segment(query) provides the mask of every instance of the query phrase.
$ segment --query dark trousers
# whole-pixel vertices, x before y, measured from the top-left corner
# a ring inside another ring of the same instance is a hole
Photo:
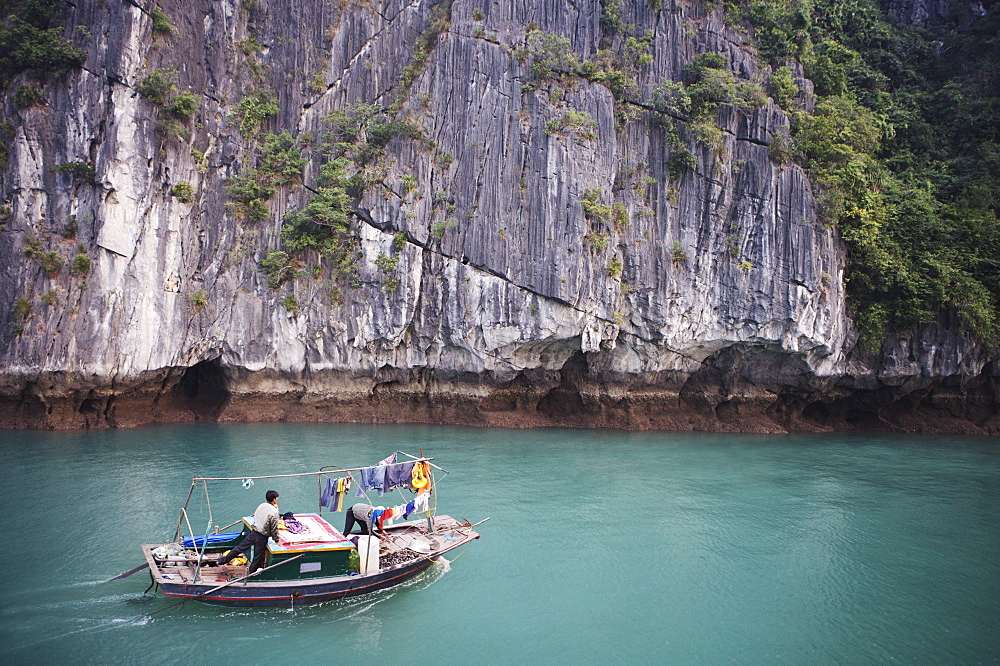
[[[356,523],[360,525],[362,529],[362,534],[368,535],[372,534],[371,525],[362,520],[356,520],[356,519],[352,510],[348,509],[346,513],[346,521],[343,534],[346,536],[350,533]]]
[[[251,562],[248,571],[248,575],[262,567],[266,555],[267,549],[268,538],[258,532],[251,530],[247,537],[245,537],[241,543],[230,551],[227,555],[218,561],[219,566],[224,564],[240,555],[252,547],[254,548],[253,560]]]

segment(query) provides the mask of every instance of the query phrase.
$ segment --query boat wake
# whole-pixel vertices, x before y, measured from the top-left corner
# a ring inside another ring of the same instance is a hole
[[[15,608],[5,609],[2,614],[15,614],[21,616],[29,615],[35,613],[44,613],[56,610],[77,608],[83,609],[112,604],[148,604],[155,601],[156,597],[152,595],[144,595],[137,593],[118,593],[93,597],[69,599],[24,605],[20,605]]]
[[[96,621],[92,618],[77,618],[77,621],[86,624],[77,628],[55,634],[39,637],[35,633],[36,639],[25,642],[19,642],[18,650],[24,653],[29,653],[34,649],[47,644],[62,642],[75,635],[104,632],[121,629],[144,626],[149,622],[149,618],[142,616],[131,616],[127,617],[101,619]],[[26,632],[18,635],[22,637],[31,634]]]
[[[345,620],[363,614],[375,606],[390,600],[399,594],[408,591],[420,591],[428,588],[443,577],[450,569],[450,561],[441,556],[434,564],[413,578],[393,587],[352,598],[319,605],[315,608],[338,606],[337,620]]]

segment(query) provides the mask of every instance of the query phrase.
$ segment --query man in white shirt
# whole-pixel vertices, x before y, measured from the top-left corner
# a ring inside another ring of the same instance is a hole
[[[253,558],[249,567],[247,574],[252,574],[262,566],[266,555],[268,539],[273,537],[277,542],[279,529],[280,515],[277,505],[278,493],[273,490],[268,490],[265,495],[266,501],[259,505],[254,514],[254,525],[250,532],[239,545],[234,548],[216,563],[220,566],[235,558],[253,546]]]

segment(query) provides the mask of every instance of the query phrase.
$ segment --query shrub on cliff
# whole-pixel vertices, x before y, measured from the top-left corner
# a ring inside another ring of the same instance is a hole
[[[163,113],[181,122],[188,122],[198,109],[198,102],[196,97],[189,89],[178,94],[169,100],[163,107]]]
[[[307,160],[301,156],[302,149],[298,147],[295,140],[289,132],[285,131],[280,134],[268,133],[265,137],[257,171],[269,183],[275,185],[291,185],[300,181]]]
[[[421,126],[406,119],[392,117],[387,109],[374,105],[358,102],[335,111],[323,117],[323,121],[330,124],[331,130],[323,137],[322,150],[333,157],[346,157],[360,167],[369,164],[382,156],[387,145],[394,137],[404,137],[415,139],[423,137],[424,131]]]
[[[775,101],[783,110],[788,111],[793,110],[796,96],[799,94],[799,89],[795,82],[791,68],[787,66],[781,66],[774,70],[770,76],[769,85],[771,95]]]
[[[589,140],[597,138],[593,131],[597,124],[588,111],[581,111],[569,110],[560,117],[551,119],[547,124],[545,133],[554,134],[562,132],[579,132],[579,137]]]
[[[280,109],[272,91],[267,89],[258,89],[250,92],[235,106],[235,114],[238,119],[238,126],[241,133],[244,137],[249,138],[261,127],[268,117],[277,115]]]
[[[154,104],[161,105],[165,103],[170,95],[174,92],[177,73],[176,70],[167,68],[154,70],[146,74],[136,86],[136,90]]]
[[[202,312],[208,304],[208,298],[207,293],[204,289],[200,289],[189,295],[188,300],[191,309],[197,312]]]
[[[261,262],[261,267],[269,287],[275,289],[279,287],[286,282],[295,278],[298,273],[298,266],[285,251],[276,250],[268,253]]]
[[[601,204],[597,202],[602,195],[602,190],[599,188],[590,188],[585,190],[584,196],[581,201],[581,205],[587,218],[597,221],[604,222],[610,221],[612,213],[612,206],[609,204]]]
[[[177,73],[174,69],[159,69],[149,72],[136,86],[136,90],[153,104],[160,107],[157,116],[157,129],[166,136],[188,136],[190,132],[188,125],[198,108],[198,98],[189,90],[174,94],[176,90],[175,84]]]
[[[257,166],[240,175],[227,180],[225,191],[234,200],[227,204],[239,215],[254,221],[264,220],[270,211],[266,203],[274,194],[278,186],[293,185],[299,181],[307,159],[301,157],[301,149],[287,131],[279,135],[266,133]]]
[[[96,176],[96,171],[95,167],[82,161],[74,161],[72,162],[60,163],[50,168],[51,172],[59,174],[68,175],[75,179],[81,180],[92,184]]]
[[[36,256],[44,273],[50,278],[56,278],[61,271],[64,264],[63,258],[55,251],[47,251]]]
[[[91,261],[88,255],[83,252],[79,252],[74,257],[71,264],[71,274],[78,277],[83,277],[89,274],[91,266]]]
[[[671,149],[666,164],[670,179],[675,181],[680,179],[682,175],[688,172],[693,171],[697,168],[697,159],[691,151],[686,146],[678,146]]]
[[[6,15],[0,26],[0,85],[4,86],[17,75],[24,72],[37,79],[59,75],[83,65],[87,53],[62,36],[62,28],[49,26],[61,10],[62,3],[46,0],[23,0],[4,3],[3,10]]]
[[[225,187],[225,192],[234,200],[226,204],[231,208],[241,217],[245,217],[253,221],[260,221],[266,218],[269,212],[266,201],[275,193],[275,188],[266,182],[261,182],[255,172],[248,175],[241,175],[229,179]]]
[[[523,50],[515,52],[514,56],[523,62],[530,59],[529,70],[531,79],[537,82],[545,81],[551,78],[557,73],[573,73],[580,63],[577,55],[573,50],[569,39],[553,33],[547,33],[537,30],[532,30],[526,36],[527,47]]]
[[[321,256],[331,258],[343,272],[353,271],[359,244],[349,228],[353,210],[353,198],[346,192],[350,178],[344,168],[350,163],[346,158],[338,158],[322,166],[320,176],[317,180],[318,190],[303,210],[290,213],[285,217],[282,229],[282,240],[289,251],[316,250]]]
[[[33,309],[31,301],[26,298],[17,298],[13,304],[13,313],[14,317],[17,322],[25,322],[30,319]]]
[[[185,204],[192,203],[195,198],[194,188],[184,180],[175,184],[170,191],[171,196],[177,198],[180,202]]]
[[[14,95],[14,102],[17,107],[22,108],[27,108],[44,105],[46,101],[45,95],[40,87],[32,85],[27,85],[18,87]]]
[[[732,102],[736,95],[735,81],[733,73],[729,67],[725,53],[702,53],[682,68],[689,82],[686,91],[691,101],[691,115],[695,117],[704,117],[714,112],[720,105]]]
[[[452,1],[440,3],[431,9],[430,19],[425,29],[417,38],[413,54],[409,62],[400,75],[399,84],[396,99],[393,104],[393,110],[398,111],[402,106],[403,101],[407,95],[412,84],[423,68],[440,35],[449,29],[451,21],[451,13]]]
[[[150,16],[152,23],[152,31],[154,35],[165,36],[172,36],[176,30],[169,17],[161,8],[157,7],[150,12]]]
[[[691,108],[691,97],[682,83],[668,79],[664,79],[653,89],[651,97],[648,103],[660,114],[668,117],[663,120],[675,119],[686,120]]]

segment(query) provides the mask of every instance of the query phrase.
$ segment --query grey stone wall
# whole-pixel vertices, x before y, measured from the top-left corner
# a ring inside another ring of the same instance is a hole
[[[846,257],[835,231],[818,221],[813,190],[799,166],[772,162],[768,146],[789,122],[773,101],[758,109],[725,108],[718,117],[724,140],[715,149],[687,141],[698,160],[695,170],[671,181],[665,132],[642,104],[622,103],[636,119],[616,123],[616,100],[608,88],[575,76],[525,91],[527,67],[514,57],[531,25],[569,38],[580,58],[593,58],[603,39],[619,45],[624,36],[602,33],[599,2],[455,0],[450,20],[406,95],[402,110],[427,130],[427,142],[394,139],[388,146],[386,176],[359,200],[356,226],[362,249],[357,289],[339,283],[329,267],[275,290],[266,287],[259,260],[279,246],[282,217],[308,201],[309,187],[280,187],[265,222],[241,221],[226,204],[225,180],[246,170],[252,145],[236,128],[233,108],[254,85],[274,89],[282,110],[267,128],[323,136],[326,114],[357,101],[390,105],[435,2],[370,2],[166,0],[158,3],[177,28],[172,37],[152,34],[149,3],[109,0],[70,7],[65,25],[89,27],[85,68],[47,84],[44,108],[14,109],[9,90],[4,103],[16,129],[0,188],[13,213],[0,232],[0,314],[12,322],[14,299],[29,299],[34,310],[20,333],[5,325],[0,333],[0,419],[5,426],[77,427],[205,418],[455,422],[491,425],[568,425],[765,430],[863,426],[993,430],[990,356],[946,321],[898,338],[882,356],[857,349],[842,282]],[[653,34],[652,63],[640,69],[631,101],[642,103],[661,79],[681,79],[681,67],[701,51],[726,51],[739,80],[767,81],[748,38],[698,2],[665,2],[658,12],[638,0],[622,3],[622,23]],[[156,129],[156,108],[134,90],[144,75],[157,67],[178,70],[178,88],[193,90],[201,104],[188,138],[168,138]],[[89,276],[48,275],[22,251],[31,236],[70,261],[80,245],[92,260]],[[610,241],[600,250],[584,239],[595,228],[580,204],[588,188],[626,207],[628,225],[598,225]],[[576,132],[546,132],[547,122],[571,110],[588,112],[596,122],[592,140]],[[390,253],[395,232],[406,234],[392,290],[374,260]],[[881,413],[918,390],[935,418]],[[51,166],[83,160],[97,169],[94,185],[51,172]],[[196,201],[185,205],[169,192],[181,180],[195,187]],[[322,161],[313,147],[304,182],[311,187]],[[246,56],[239,41],[254,36],[264,49]],[[79,223],[75,240],[60,235],[71,214]],[[300,306],[295,312],[280,305],[291,294]],[[204,292],[206,307],[192,307],[192,295]],[[401,183],[408,173],[417,187],[408,194]],[[440,191],[454,211],[433,205]],[[876,405],[860,395],[889,396]]]

